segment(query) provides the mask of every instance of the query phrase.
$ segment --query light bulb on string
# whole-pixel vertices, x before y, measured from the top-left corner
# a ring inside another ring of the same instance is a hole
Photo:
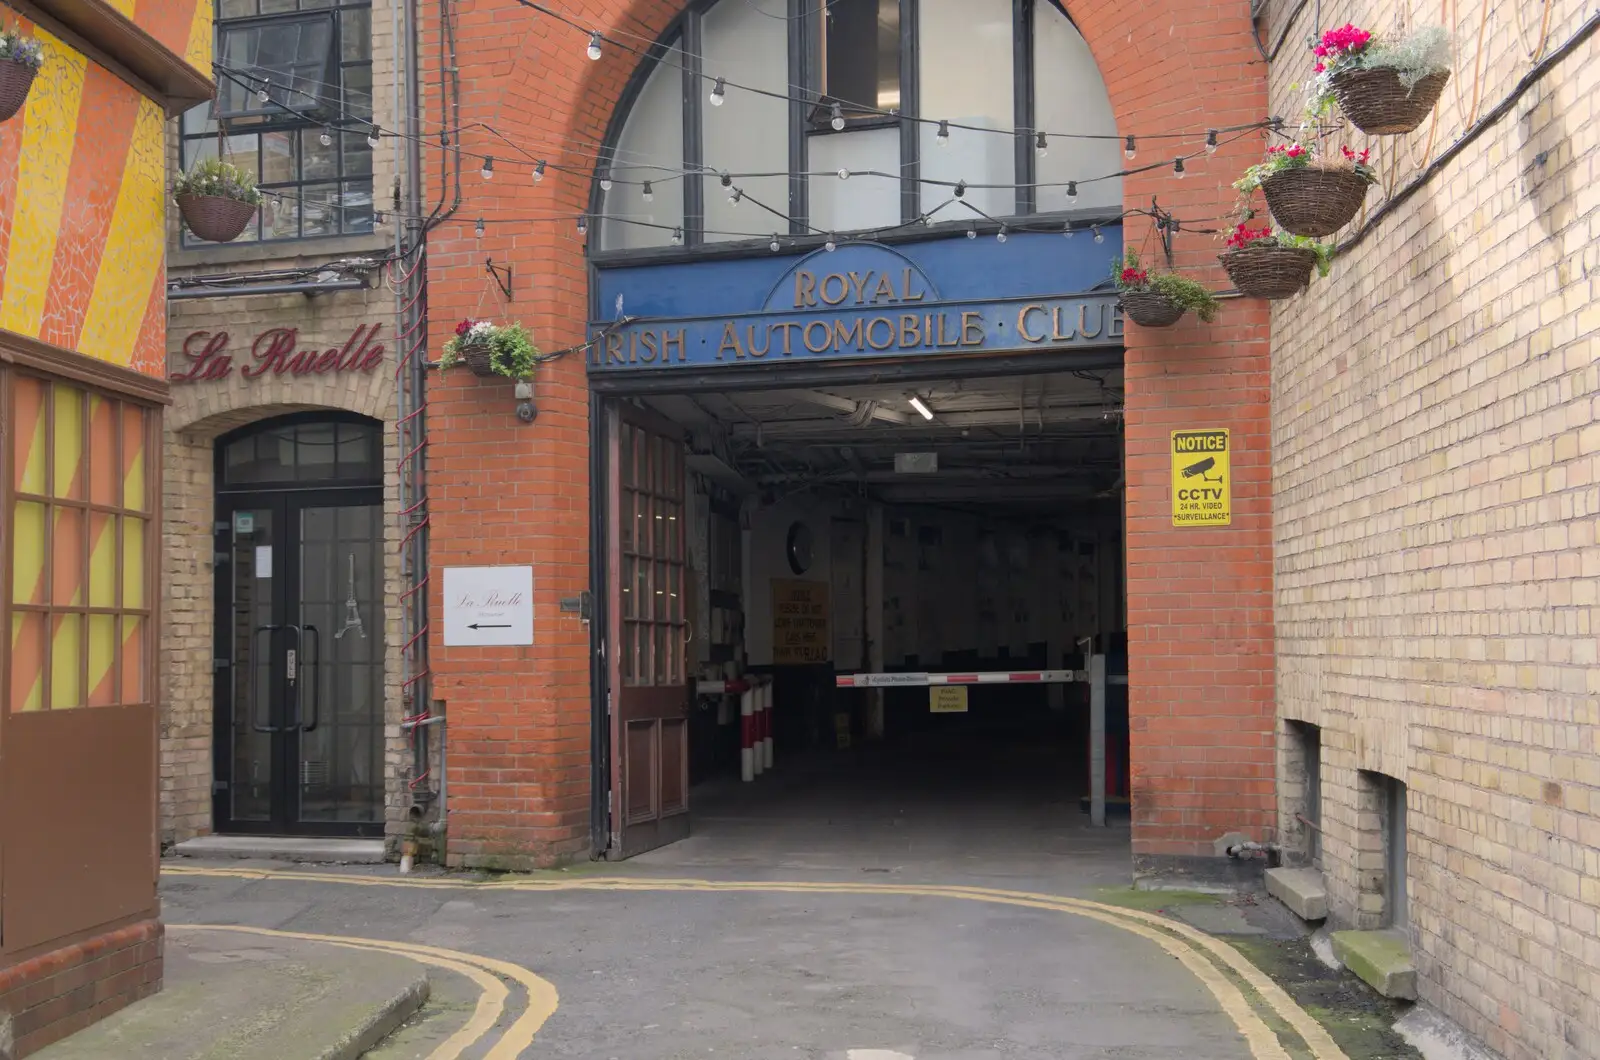
[[[1067,185],[1066,196],[1066,200],[1069,205],[1076,204],[1078,196],[1077,181],[1069,181]]]
[[[825,251],[831,253],[836,250],[837,246],[834,235],[831,232],[827,237],[824,247]]]
[[[1186,175],[1185,164],[1184,160],[1181,156],[1174,159],[1174,173],[1176,178],[1182,180]]]
[[[1131,160],[1135,158],[1136,152],[1136,141],[1133,135],[1126,136],[1124,153],[1126,159]]]
[[[271,81],[264,78],[256,94],[258,101],[264,104],[270,102],[270,93]]]
[[[546,171],[547,165],[546,161],[541,159],[536,164],[533,171],[533,179],[535,183],[541,182],[544,178]]]
[[[848,180],[851,174],[848,168],[840,168],[837,172],[837,176],[840,181],[844,181]]]
[[[480,173],[482,179],[487,181],[493,179],[494,169],[494,161],[492,157],[484,157]]]
[[[1104,242],[1104,236],[1098,225],[1094,225],[1091,229],[1093,234],[1093,239],[1095,243],[1100,244]]]
[[[1048,145],[1047,136],[1044,131],[1039,131],[1036,136],[1035,148],[1037,157],[1042,158],[1048,156]]]
[[[602,56],[602,45],[603,39],[601,34],[597,31],[591,33],[591,37],[585,53],[591,61],[598,61]]]
[[[368,146],[374,149],[379,147],[380,126],[373,122],[370,128],[367,138]]]
[[[576,226],[577,234],[581,237],[587,234],[588,227],[586,215],[579,215],[576,222]]]
[[[1008,239],[1008,230],[1006,226],[1002,225],[996,235],[996,242],[1004,244]]]
[[[842,110],[842,106],[840,102],[834,101],[831,107],[831,112],[830,125],[836,131],[842,131],[846,125],[846,121]]]
[[[480,239],[484,237],[486,229],[484,218],[479,218],[476,223],[475,228],[475,236]]]
[[[681,246],[684,241],[684,235],[682,227],[674,227],[671,237],[671,243],[675,246]]]
[[[722,106],[725,101],[726,96],[725,92],[726,82],[724,77],[716,78],[714,86],[710,93],[709,99],[710,105],[719,107]]]
[[[935,139],[936,146],[943,147],[947,147],[950,139],[949,120],[939,120]]]
[[[1063,236],[1067,239],[1071,240],[1074,236],[1074,231],[1070,222],[1068,222],[1063,225]]]
[[[966,232],[966,238],[970,240],[975,240],[977,237],[977,233],[975,227],[969,225],[969,227]]]
[[[333,139],[330,128],[324,127],[319,136],[319,141],[322,146],[326,147],[332,145]]]
[[[734,187],[731,191],[728,197],[728,202],[730,207],[737,207],[743,196],[742,188]]]
[[[722,188],[731,188],[732,184],[731,174],[725,171],[720,174],[719,181]]]
[[[1219,148],[1218,135],[1218,130],[1214,129],[1208,130],[1205,142],[1205,148],[1208,154],[1215,154]]]
[[[769,244],[769,249],[775,254],[781,250],[781,243],[778,235],[774,233]]]
[[[964,180],[958,181],[953,191],[954,197],[959,200],[964,198],[967,190],[967,186]]]
[[[653,201],[654,195],[652,182],[644,180],[641,193],[643,200],[648,203]]]
[[[602,171],[599,178],[599,186],[602,191],[611,191],[613,184],[609,171]]]

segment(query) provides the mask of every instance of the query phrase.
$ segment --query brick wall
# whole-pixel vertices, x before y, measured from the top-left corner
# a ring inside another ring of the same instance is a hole
[[[1150,334],[1130,326],[1127,342],[1128,555],[1135,849],[1143,856],[1212,854],[1212,839],[1235,829],[1263,839],[1272,833],[1272,703],[1267,329],[1263,307],[1233,301],[1219,323]],[[450,702],[452,857],[465,864],[536,863],[586,850],[590,775],[587,632],[557,601],[588,587],[589,421],[583,366],[573,357],[540,368],[540,419],[526,428],[514,422],[509,388],[457,376],[440,379],[430,394],[432,565],[532,562],[536,581],[536,644],[530,649],[450,649],[433,640],[436,693]],[[598,63],[584,58],[584,36],[548,17],[473,1],[456,6],[462,90],[463,200],[453,218],[429,237],[433,349],[465,314],[521,318],[547,350],[583,341],[588,291],[583,249],[570,222],[491,225],[481,240],[471,232],[475,218],[569,216],[588,209],[594,145],[601,142],[634,59],[615,47]],[[1266,89],[1250,37],[1249,0],[1195,6],[1171,0],[1137,6],[1090,0],[1071,6],[1074,19],[1098,57],[1120,125],[1131,131],[1200,130],[1184,152],[1200,147],[1205,129],[1264,118]],[[1237,447],[1233,526],[1224,530],[1172,530],[1168,492],[1170,431],[1179,427],[1231,427]],[[1232,204],[1231,178],[1257,150],[1249,138],[1192,163],[1181,185],[1167,168],[1126,181],[1127,204],[1148,207],[1152,194],[1181,216],[1208,222]],[[625,40],[659,35],[679,7],[659,0],[594,0],[563,10]],[[545,181],[478,177],[477,159],[509,150],[472,122],[492,124],[552,163]],[[1178,238],[1178,263],[1222,287],[1211,238],[1191,232]],[[507,306],[486,285],[484,258],[513,264],[519,279],[517,299]],[[1180,152],[1173,141],[1146,141],[1140,163]],[[432,121],[441,113],[436,70],[431,70],[425,108]],[[1128,242],[1140,247],[1149,225],[1130,217]],[[423,54],[436,56],[439,26],[429,23]]]
[[[0,970],[0,1060],[20,1060],[138,1000],[160,991],[162,980],[163,927],[158,920],[147,920],[67,946]]]
[[[1512,1060],[1600,1056],[1600,818],[1600,708],[1594,609],[1600,597],[1600,552],[1596,540],[1600,308],[1596,93],[1600,62],[1591,39],[1555,68],[1334,267],[1333,276],[1275,312],[1273,362],[1278,672],[1281,715],[1322,726],[1323,861],[1334,918],[1364,926],[1385,922],[1382,861],[1373,857],[1378,817],[1363,770],[1398,778],[1409,786],[1408,884],[1412,943],[1424,997]],[[1409,136],[1371,141],[1384,184],[1368,197],[1369,210],[1407,182],[1529,73],[1548,10],[1547,52],[1561,45],[1592,13],[1592,5],[1554,0],[1547,4],[1494,5],[1486,24],[1479,5],[1454,5],[1455,73],[1431,125]],[[1408,6],[1373,0],[1324,4],[1324,24],[1388,29]],[[1292,115],[1311,59],[1291,47],[1271,72],[1274,109]]]

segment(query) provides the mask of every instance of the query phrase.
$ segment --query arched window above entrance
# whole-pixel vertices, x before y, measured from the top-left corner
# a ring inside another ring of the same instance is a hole
[[[261,421],[222,437],[217,444],[217,489],[222,490],[258,490],[263,488],[362,487],[382,484],[382,423],[352,414],[309,413]]]
[[[691,5],[641,65],[616,112],[599,169],[615,179],[598,197],[599,252],[621,252],[684,243],[691,247],[824,231],[841,233],[890,228],[929,216],[937,223],[1044,214],[1096,219],[1121,213],[1122,179],[1104,178],[1124,165],[1109,96],[1086,42],[1056,0],[717,0]],[[950,186],[927,181],[964,182],[970,186],[958,203]]]

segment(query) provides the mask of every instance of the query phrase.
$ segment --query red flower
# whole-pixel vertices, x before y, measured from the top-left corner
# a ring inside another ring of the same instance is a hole
[[[1226,240],[1226,246],[1231,249],[1244,249],[1257,240],[1269,238],[1273,235],[1270,226],[1265,226],[1259,229],[1252,229],[1244,222],[1240,222]]]
[[[1326,68],[1325,63],[1319,62],[1314,65],[1314,72],[1319,74],[1325,72]]]
[[[1148,274],[1146,270],[1129,267],[1123,269],[1120,276],[1121,283],[1126,286],[1135,287],[1147,285],[1148,279]]]
[[[1347,146],[1342,146],[1341,150],[1345,158],[1358,164],[1367,164],[1370,154],[1370,148],[1364,150],[1358,154]]]
[[[1297,159],[1307,154],[1306,149],[1301,145],[1297,143],[1291,145],[1286,149],[1285,153],[1288,158]]]
[[[466,335],[473,325],[474,321],[470,319],[464,319],[456,326],[455,333],[458,337]]]
[[[1372,34],[1347,23],[1345,26],[1327,31],[1323,35],[1319,44],[1312,49],[1314,53],[1319,59],[1360,53],[1371,42]]]

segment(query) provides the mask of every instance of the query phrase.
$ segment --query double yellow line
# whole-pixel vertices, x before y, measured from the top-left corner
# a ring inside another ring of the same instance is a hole
[[[1151,913],[1088,900],[1039,893],[967,886],[786,882],[740,882],[640,877],[598,877],[563,879],[524,878],[477,881],[455,879],[378,877],[299,871],[168,866],[162,871],[174,875],[332,883],[349,886],[397,886],[431,889],[528,892],[593,891],[713,893],[789,893],[937,897],[1047,910],[1083,917],[1145,938],[1181,962],[1208,990],[1245,1039],[1255,1060],[1292,1060],[1279,1035],[1263,1017],[1270,1013],[1294,1032],[1314,1060],[1350,1060],[1324,1028],[1273,981],[1231,945],[1183,923]],[[457,960],[483,962],[490,959],[436,950]],[[555,1007],[555,990],[549,987],[550,1011]],[[382,942],[371,945],[394,948],[403,944]],[[492,1057],[518,1055],[498,1051]],[[534,1028],[549,1016],[546,1011]]]

